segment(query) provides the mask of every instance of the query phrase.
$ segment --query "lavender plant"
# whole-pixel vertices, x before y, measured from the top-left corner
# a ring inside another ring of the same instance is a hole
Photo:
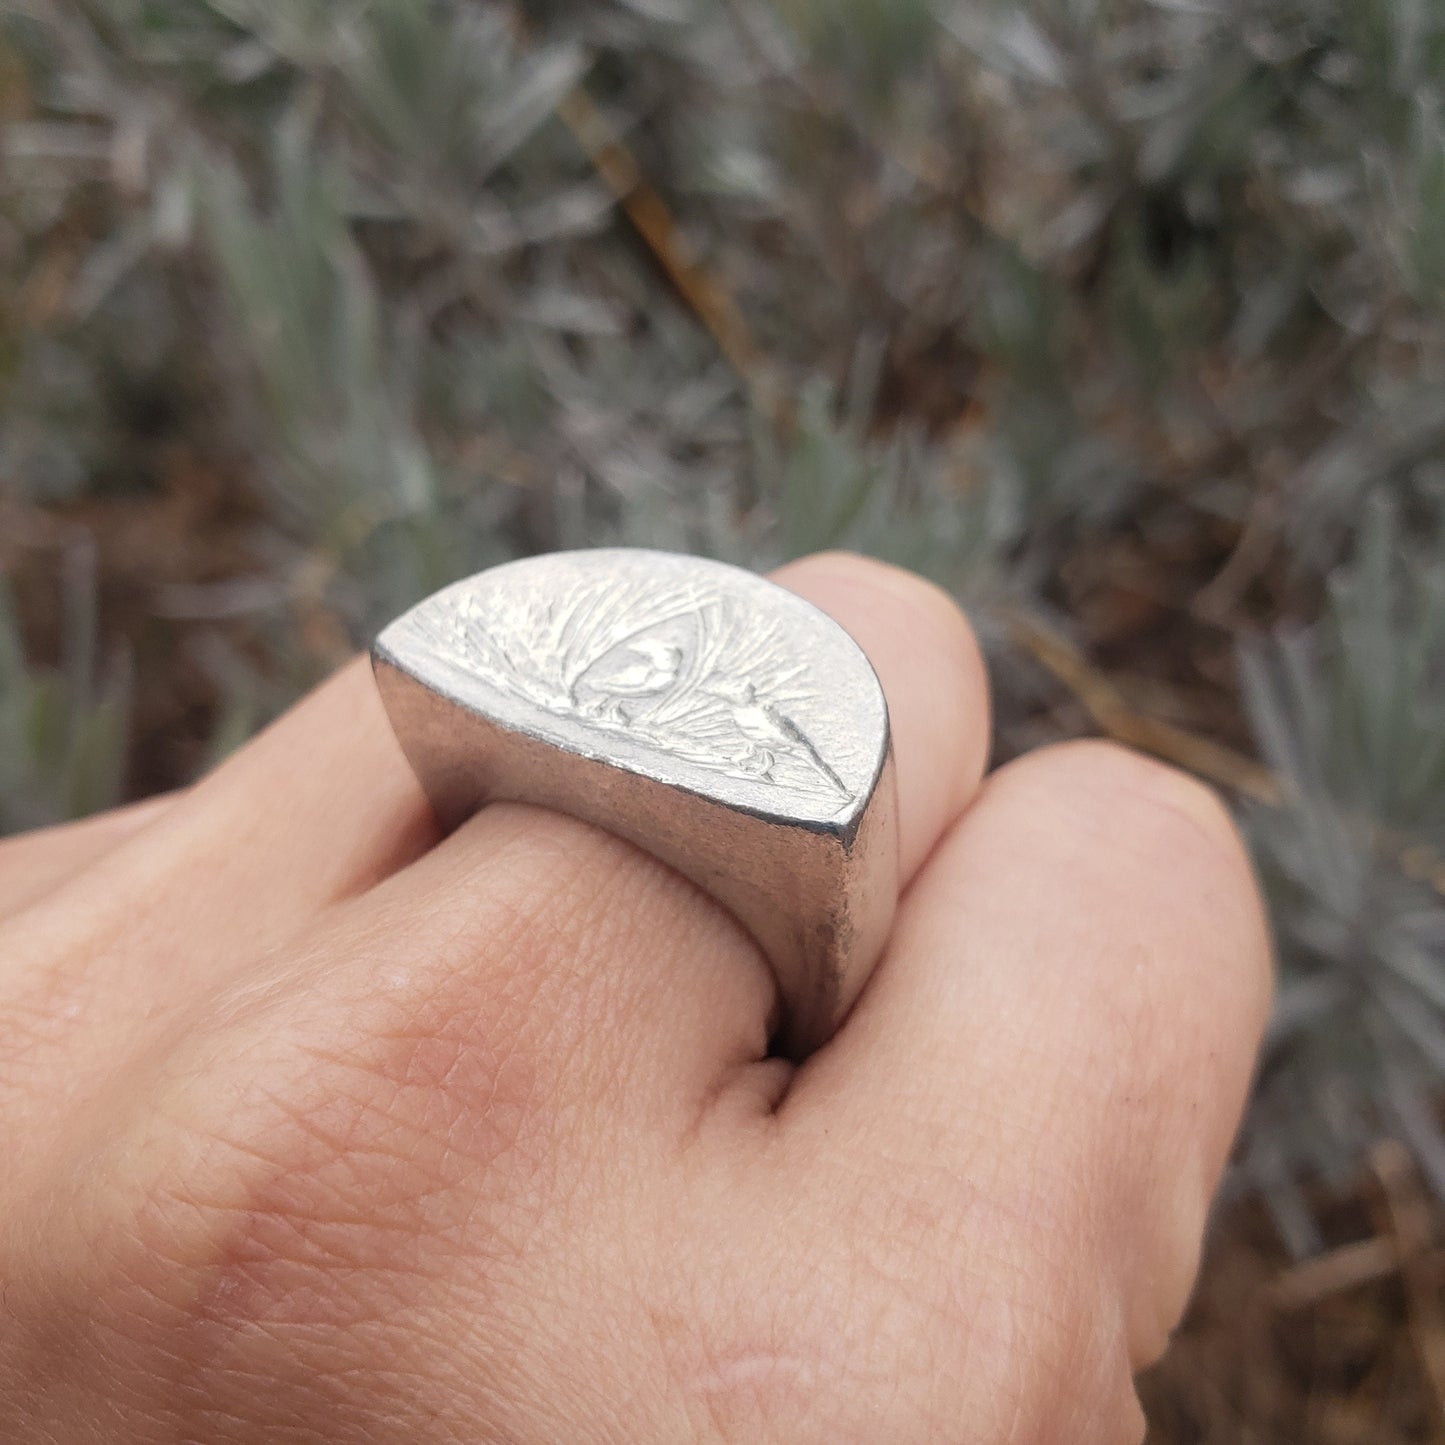
[[[130,673],[123,654],[102,662],[96,631],[94,577],[82,552],[66,567],[63,604],[67,619],[65,652],[59,667],[38,669],[27,664],[14,602],[0,577],[0,831],[16,831],[98,811],[120,801],[124,774]]]
[[[1314,626],[1250,644],[1243,656],[1245,692],[1260,746],[1284,786],[1280,806],[1250,809],[1249,823],[1262,873],[1270,890],[1283,967],[1278,1004],[1243,1157],[1244,1177],[1264,1190],[1296,1252],[1310,1253],[1319,1240],[1293,1182],[1320,1175],[1335,1179],[1384,1133],[1408,1139],[1436,1188],[1445,1194],[1445,1140],[1435,1110],[1445,1054],[1445,553],[1438,528],[1422,542],[1406,542],[1396,512],[1381,504],[1370,511],[1355,560],[1332,579],[1325,614]]]

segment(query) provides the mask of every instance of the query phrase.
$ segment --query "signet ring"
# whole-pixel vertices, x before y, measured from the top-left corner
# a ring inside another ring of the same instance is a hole
[[[631,842],[692,880],[734,916],[760,946],[776,976],[782,1008],[774,1047],[788,1057],[803,1058],[831,1038],[864,986],[891,929],[898,889],[896,785],[886,700],[864,651],[835,620],[787,589],[733,565],[666,552],[601,547],[509,562],[443,588],[384,628],[371,648],[375,678],[392,727],[442,826],[450,831],[492,801],[522,801],[569,814]]]

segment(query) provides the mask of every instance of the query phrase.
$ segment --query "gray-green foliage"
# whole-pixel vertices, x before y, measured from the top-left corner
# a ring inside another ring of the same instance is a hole
[[[162,396],[183,413],[189,443],[250,478],[265,581],[161,599],[239,719],[270,710],[330,661],[300,644],[293,613],[322,611],[353,642],[407,601],[468,570],[526,551],[614,540],[686,548],[759,565],[820,546],[852,545],[916,565],[971,599],[985,625],[998,600],[1062,616],[1061,573],[1128,536],[1164,548],[1185,534],[1247,539],[1208,589],[1184,577],[1163,601],[1238,628],[1287,606],[1288,630],[1249,646],[1241,682],[1261,752],[1288,783],[1286,802],[1250,818],[1286,961],[1281,1011],[1245,1158],[1302,1247],[1309,1233],[1284,1183],[1312,1168],[1346,1169],[1380,1129],[1405,1130],[1445,1181],[1426,1103],[1440,1068],[1445,909],[1406,859],[1445,846],[1440,637],[1445,535],[1428,525],[1445,483],[1445,16],[1431,0],[541,0],[516,7],[459,0],[0,0],[0,103],[7,115],[0,254],[26,285],[0,286],[0,485],[33,508],[144,486],[147,461],[132,415]],[[65,813],[101,800],[121,701],[88,673],[27,674],[10,643],[3,696],[5,823]],[[759,360],[743,379],[628,222],[588,149],[619,137],[683,227],[675,246],[702,262],[747,319]],[[996,646],[1004,749],[1058,729],[1025,662]],[[209,619],[250,610],[262,658],[231,648]],[[1395,520],[1360,532],[1368,500]]]
[[[37,668],[27,665],[12,597],[0,577],[0,832],[17,831],[97,811],[120,801],[124,772],[129,704],[129,671],[120,658],[104,664],[98,655],[93,574],[82,554],[79,565],[67,568],[64,607],[67,621],[65,654],[58,668]]]
[[[1384,1131],[1411,1140],[1436,1185],[1445,1192],[1445,1137],[1434,1117],[1439,1081],[1445,1066],[1445,562],[1438,528],[1419,546],[1405,542],[1393,511],[1377,506],[1363,528],[1356,560],[1332,580],[1326,613],[1315,626],[1251,646],[1244,655],[1245,687],[1262,753],[1285,786],[1282,806],[1252,810],[1251,834],[1273,906],[1283,968],[1277,1011],[1244,1157],[1248,1175],[1266,1184],[1292,1241],[1303,1251],[1313,1243],[1308,1218],[1286,1181],[1317,1172],[1335,1175]]]

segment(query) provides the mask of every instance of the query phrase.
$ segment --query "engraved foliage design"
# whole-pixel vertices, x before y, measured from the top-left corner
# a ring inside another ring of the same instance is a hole
[[[684,582],[624,575],[556,577],[554,593],[548,596],[546,577],[526,589],[497,586],[467,589],[436,599],[417,614],[416,624],[430,650],[465,673],[480,677],[499,692],[605,732],[620,733],[685,761],[732,776],[768,782],[814,797],[847,801],[851,792],[794,718],[798,703],[816,695],[805,679],[810,667],[781,620],[744,606],[703,582]]]

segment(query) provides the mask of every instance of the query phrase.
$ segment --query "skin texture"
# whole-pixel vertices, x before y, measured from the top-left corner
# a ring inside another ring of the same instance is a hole
[[[888,693],[898,763],[904,889],[892,941],[836,1040],[798,1070],[765,1056],[771,974],[746,933],[699,890],[624,842],[543,809],[497,804],[443,840],[387,726],[364,660],[348,667],[188,792],[0,847],[0,1438],[13,1442],[597,1442],[943,1442],[948,1445],[1139,1441],[1144,1431],[1131,1377],[1162,1349],[1190,1290],[1209,1201],[1236,1127],[1270,996],[1269,942],[1248,860],[1220,803],[1185,776],[1102,743],[1049,747],[983,778],[990,726],[986,676],[968,623],[944,595],[908,574],[841,553],[790,564],[777,578],[838,618],[870,655]]]

